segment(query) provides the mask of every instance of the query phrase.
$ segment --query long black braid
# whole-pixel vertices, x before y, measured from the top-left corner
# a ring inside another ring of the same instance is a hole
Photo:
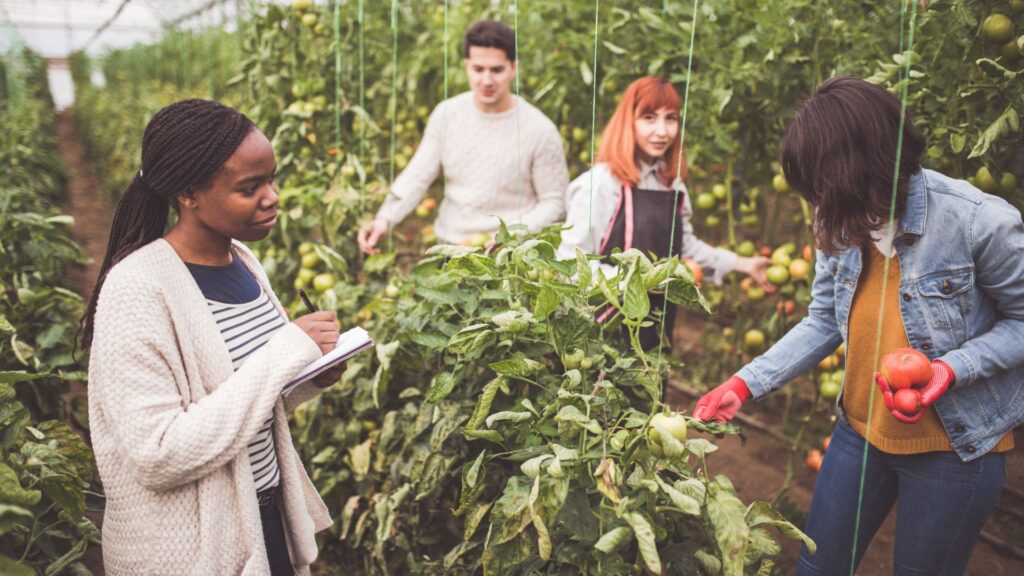
[[[121,196],[117,206],[104,259],[92,294],[79,328],[83,349],[91,346],[94,326],[93,321],[100,292],[108,272],[114,265],[139,248],[163,236],[167,225],[169,210],[176,196],[207,187],[221,168],[256,126],[245,115],[227,106],[209,100],[189,99],[172,104],[158,111],[149,122],[144,132],[141,155],[142,167]]]

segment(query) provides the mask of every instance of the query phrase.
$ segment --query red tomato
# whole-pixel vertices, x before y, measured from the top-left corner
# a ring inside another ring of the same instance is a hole
[[[931,378],[932,374],[931,361],[920,351],[910,348],[898,348],[884,355],[881,362],[881,373],[888,381],[891,387],[895,389],[902,389],[926,385]]]
[[[816,449],[812,449],[807,453],[806,462],[807,467],[815,472],[819,472],[823,459],[822,452]]]
[[[905,414],[910,415],[916,414],[921,408],[921,395],[917,390],[910,388],[898,389],[894,396],[894,405],[896,409]]]

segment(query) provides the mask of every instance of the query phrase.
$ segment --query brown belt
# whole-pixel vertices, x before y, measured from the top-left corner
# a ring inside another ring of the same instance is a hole
[[[274,486],[257,493],[257,497],[258,503],[261,508],[280,502],[281,492],[280,484]]]

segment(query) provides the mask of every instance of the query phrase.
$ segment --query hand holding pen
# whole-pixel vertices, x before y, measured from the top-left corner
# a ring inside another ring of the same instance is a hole
[[[317,310],[303,290],[299,290],[299,295],[305,304],[310,313],[296,319],[294,323],[306,333],[319,347],[322,353],[326,353],[334,348],[340,336],[340,327],[333,312]]]

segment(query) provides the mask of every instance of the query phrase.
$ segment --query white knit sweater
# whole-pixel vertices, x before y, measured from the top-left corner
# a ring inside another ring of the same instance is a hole
[[[221,334],[196,283],[171,245],[161,238],[131,254],[111,269],[99,296],[89,371],[89,412],[92,439],[100,475],[107,498],[102,537],[105,570],[108,575],[270,575],[247,446],[269,415],[274,414],[274,435],[281,473],[282,507],[289,550],[297,574],[306,575],[318,552],[314,534],[332,524],[328,511],[308,477],[291,442],[286,413],[320,391],[308,382],[283,400],[279,392],[293,375],[321,354],[316,344],[294,323],[283,327],[235,373]],[[273,294],[263,270],[248,249],[236,242],[235,251],[269,294]],[[274,305],[284,311],[275,296]]]
[[[518,97],[510,110],[498,113],[485,113],[475,105],[472,91],[442,101],[431,114],[422,140],[410,163],[396,179],[377,215],[394,224],[401,221],[415,208],[443,169],[445,180],[445,193],[435,223],[435,233],[441,242],[456,243],[479,232],[492,233],[498,230],[499,218],[509,225],[520,223],[534,231],[559,221],[565,216],[564,192],[568,182],[568,173],[560,137],[554,123],[535,107]]]

